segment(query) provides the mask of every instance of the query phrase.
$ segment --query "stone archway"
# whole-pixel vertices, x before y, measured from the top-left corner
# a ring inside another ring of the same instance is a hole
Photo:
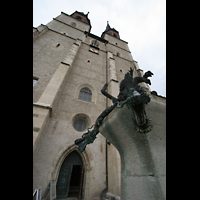
[[[66,199],[69,197],[73,197],[79,199],[81,199],[82,195],[82,189],[84,177],[84,167],[82,159],[78,152],[75,150],[69,154],[65,159],[62,164],[59,174],[56,186],[56,195],[57,199]]]
[[[54,162],[54,166],[55,166],[51,174],[51,176],[52,180],[56,180],[56,186],[58,182],[59,181],[64,181],[64,179],[62,179],[62,176],[60,180],[59,179],[59,175],[62,170],[63,172],[62,168],[63,164],[66,165],[66,168],[64,167],[71,175],[68,176],[73,176],[77,173],[79,173],[81,177],[82,178],[77,181],[81,181],[81,183],[80,188],[79,186],[80,191],[78,191],[77,199],[79,199],[79,197],[82,197],[83,200],[86,195],[87,197],[87,191],[85,191],[86,185],[86,179],[87,181],[87,185],[89,182],[87,179],[88,173],[88,172],[90,169],[90,165],[88,156],[86,151],[82,153],[79,152],[77,146],[73,144],[74,145],[69,146],[63,151],[61,151]],[[76,155],[76,158],[80,157],[79,161],[74,162],[76,163],[66,163],[69,161],[65,160],[67,159],[71,156],[70,155],[72,156],[69,160],[72,159],[73,162],[73,155],[73,154]],[[70,189],[70,177],[66,177],[67,180],[68,178],[69,184],[69,188],[67,189]],[[76,185],[78,183],[75,183],[71,182],[71,186],[73,187],[73,183],[74,184]],[[57,200],[60,195],[61,198],[61,196],[58,191]],[[70,191],[71,194],[69,195],[73,196],[72,191]],[[67,166],[68,164],[72,166]],[[66,189],[68,188],[66,187],[65,187]],[[73,188],[71,188],[72,189],[73,191]],[[65,197],[67,196],[66,194]]]

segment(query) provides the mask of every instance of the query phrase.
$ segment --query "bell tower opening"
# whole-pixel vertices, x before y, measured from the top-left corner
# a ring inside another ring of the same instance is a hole
[[[66,200],[70,198],[76,199],[77,200],[81,200],[83,195],[83,189],[84,171],[84,167],[83,162],[81,157],[77,151],[73,151],[66,157],[61,166],[57,182],[56,188],[56,192],[57,200]]]

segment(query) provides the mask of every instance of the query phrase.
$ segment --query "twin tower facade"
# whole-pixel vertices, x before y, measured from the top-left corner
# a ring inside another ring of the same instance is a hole
[[[112,104],[106,97],[101,94],[101,90],[105,83],[108,82],[108,92],[117,98],[119,91],[119,84],[131,66],[134,70],[134,76],[143,75],[137,63],[133,58],[129,49],[128,43],[120,38],[119,32],[107,24],[106,28],[100,37],[91,33],[91,24],[87,14],[77,11],[69,15],[63,12],[46,25],[41,25],[33,29],[33,192],[38,186],[42,188],[43,197],[47,199],[50,194],[44,192],[49,184],[56,195],[56,199],[62,199],[73,198],[89,200],[97,199],[103,191],[108,191],[116,196],[120,196],[120,177],[121,163],[119,154],[115,147],[111,144],[99,133],[93,144],[88,145],[86,149],[83,153],[78,152],[74,141],[82,136],[94,123],[99,114],[107,107]],[[142,87],[149,93],[150,89],[148,85],[142,83]]]

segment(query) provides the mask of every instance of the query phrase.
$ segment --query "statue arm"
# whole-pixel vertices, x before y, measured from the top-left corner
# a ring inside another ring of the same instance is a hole
[[[107,86],[108,88],[108,84],[107,82],[101,90],[101,93],[105,96],[112,100],[113,104],[114,103],[118,100],[116,98],[106,92]]]

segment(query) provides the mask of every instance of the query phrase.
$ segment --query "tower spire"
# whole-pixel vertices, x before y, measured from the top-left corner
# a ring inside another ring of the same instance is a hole
[[[109,21],[107,21],[107,24],[105,32],[106,31],[107,31],[112,28],[110,26],[109,24]]]
[[[109,22],[110,21],[107,21],[107,25],[105,30],[102,34],[101,37],[104,38],[105,33],[106,33],[115,37],[119,39],[120,39],[119,34],[119,32],[115,29],[110,27]]]

